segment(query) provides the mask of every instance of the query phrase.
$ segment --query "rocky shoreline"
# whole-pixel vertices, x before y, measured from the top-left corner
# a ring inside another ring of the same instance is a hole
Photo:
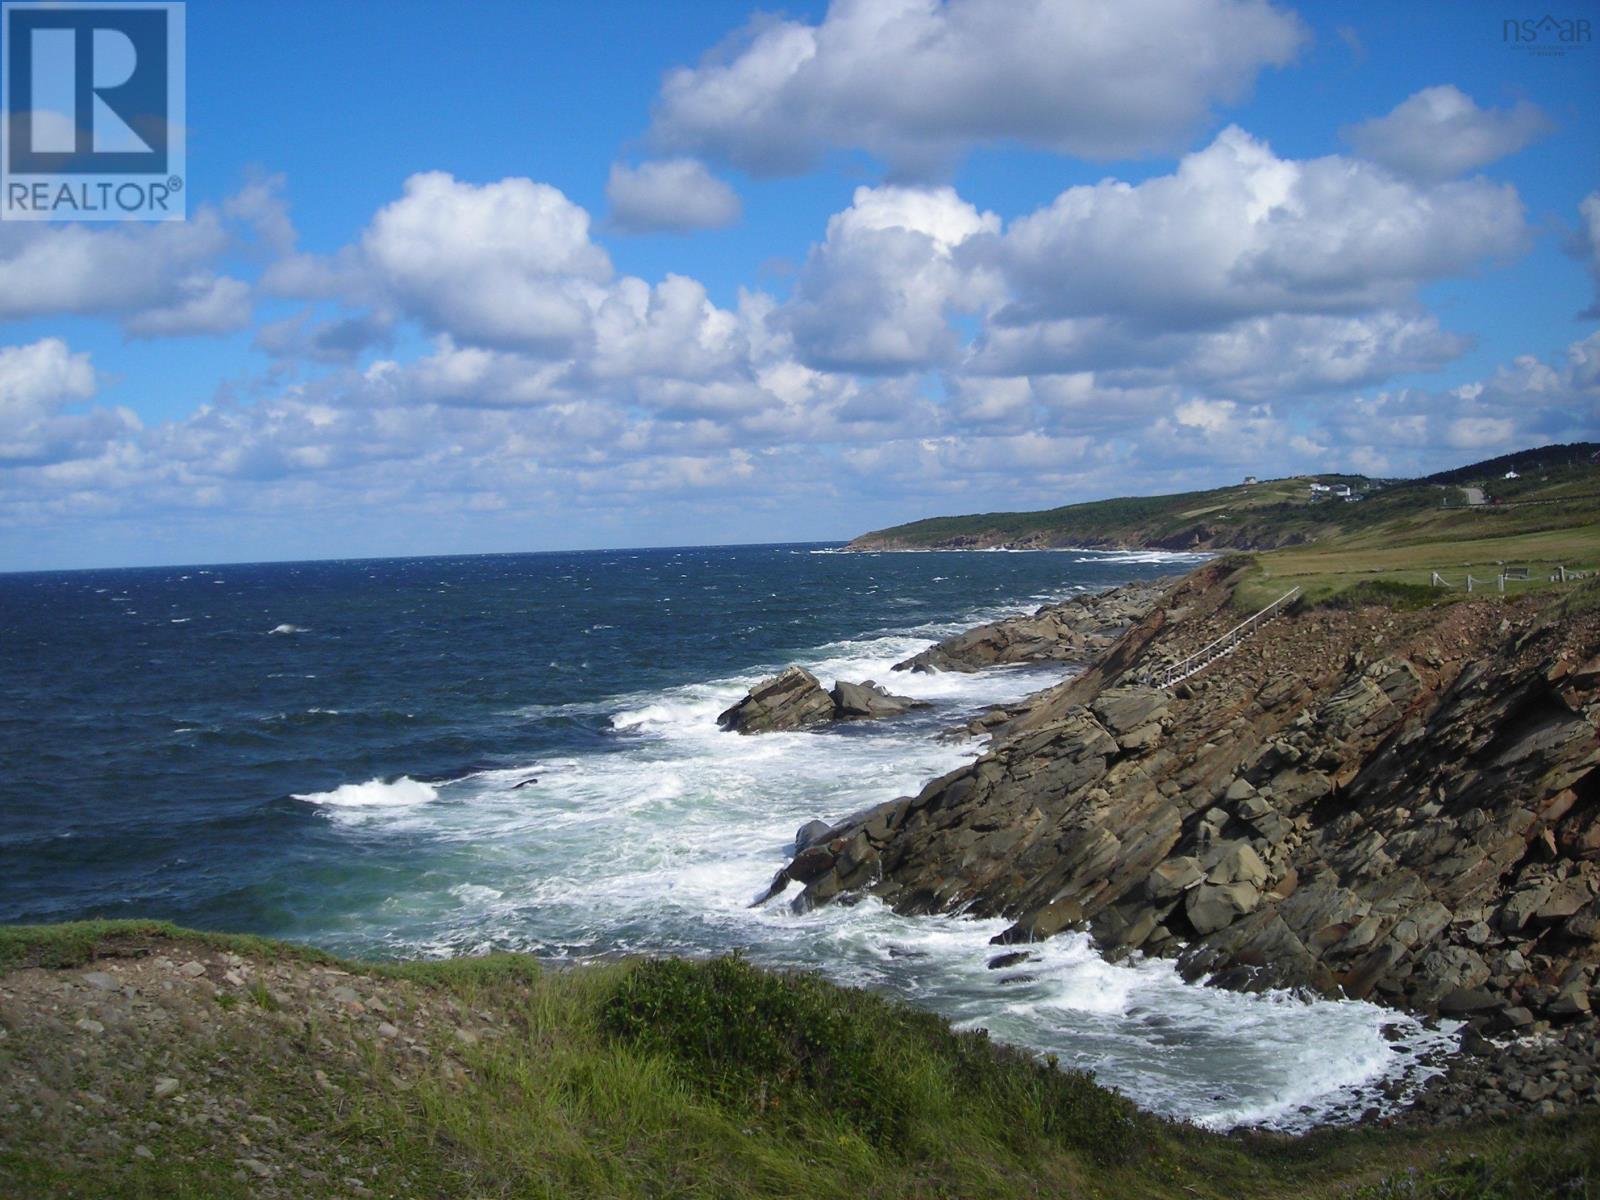
[[[900,665],[907,669],[980,669],[995,662],[1092,659],[1080,675],[969,727],[992,738],[981,757],[922,789],[814,834],[772,885],[801,908],[872,893],[903,913],[963,912],[1013,921],[999,941],[1019,947],[1065,930],[1087,929],[1110,957],[1137,952],[1174,958],[1187,978],[1238,989],[1295,988],[1314,995],[1356,997],[1463,1024],[1463,1049],[1394,1122],[1437,1121],[1532,1110],[1549,1113],[1600,1100],[1598,947],[1600,936],[1600,604],[1565,604],[1555,593],[1402,612],[1378,606],[1303,608],[1272,622],[1230,655],[1168,691],[1150,680],[1240,619],[1230,601],[1243,567],[1222,559],[1138,597],[1125,588],[963,634]],[[1085,630],[1099,620],[1102,643],[1088,656]]]
[[[1179,530],[1159,536],[1120,537],[1042,530],[1019,536],[995,530],[974,534],[960,534],[924,541],[873,533],[862,535],[847,543],[842,550],[851,553],[883,553],[1029,551],[1146,552],[1187,553],[1200,551],[1221,552],[1255,552],[1303,544],[1311,539],[1304,531],[1277,532],[1258,528],[1232,528],[1222,523],[1197,521]]]

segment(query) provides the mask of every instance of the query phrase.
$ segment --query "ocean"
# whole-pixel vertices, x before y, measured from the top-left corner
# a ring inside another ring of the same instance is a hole
[[[873,900],[796,915],[782,901],[749,907],[787,857],[796,827],[911,793],[980,749],[935,736],[992,703],[1016,700],[1063,677],[1063,668],[1006,668],[973,675],[889,675],[890,664],[966,626],[1082,592],[1185,569],[1192,556],[1093,552],[841,554],[826,546],[747,546],[35,573],[0,576],[0,748],[0,922],[153,916],[207,929],[255,932],[368,958],[526,950],[562,964],[627,954],[709,955],[738,949],[763,965],[817,970],[839,982],[881,990],[1087,1070],[1148,1108],[1217,1128],[1256,1124],[1288,1130],[1353,1118],[1430,1073],[1453,1036],[1372,1004],[1240,994],[1186,984],[1160,959],[1107,964],[1084,935],[1055,937],[1021,973],[986,969],[1002,921],[897,916]],[[824,681],[875,679],[933,705],[901,718],[813,732],[745,737],[718,731],[714,717],[759,679],[796,662]]]

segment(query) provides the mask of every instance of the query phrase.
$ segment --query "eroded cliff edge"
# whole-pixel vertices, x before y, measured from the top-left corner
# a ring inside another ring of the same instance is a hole
[[[1044,694],[997,729],[982,757],[921,790],[841,824],[786,868],[803,906],[870,891],[902,912],[962,911],[1014,921],[1001,940],[1020,942],[1087,927],[1104,950],[1176,955],[1186,973],[1236,988],[1300,987],[1461,1016],[1492,1033],[1588,1017],[1600,929],[1600,747],[1600,607],[1593,592],[1459,603],[1407,613],[1377,606],[1296,610],[1270,623],[1230,655],[1170,690],[1149,686],[1155,671],[1198,648],[1240,620],[1229,602],[1242,567],[1219,560],[1186,577],[1083,674]]]

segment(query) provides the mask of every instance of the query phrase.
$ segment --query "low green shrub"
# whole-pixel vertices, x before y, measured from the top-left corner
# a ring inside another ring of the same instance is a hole
[[[1393,1173],[1350,1194],[1353,1200],[1556,1200],[1594,1200],[1600,1196],[1600,1143],[1591,1135],[1556,1147],[1542,1146],[1537,1149],[1495,1148],[1485,1153],[1443,1154],[1435,1163]]]
[[[667,1055],[691,1085],[748,1113],[797,1116],[820,1109],[838,1115],[879,1147],[902,1147],[909,1124],[933,1106],[969,1113],[993,1129],[995,1136],[1020,1148],[1041,1139],[1081,1152],[1105,1164],[1131,1161],[1153,1122],[1122,1097],[1098,1086],[1088,1074],[1065,1071],[991,1044],[983,1031],[953,1034],[944,1020],[856,990],[842,990],[816,977],[762,971],[734,954],[707,962],[663,960],[645,962],[625,976],[603,1004],[603,1024],[612,1034],[642,1051]]]
[[[641,1050],[665,1054],[679,1065],[691,1082],[719,1099],[771,1111],[808,1094],[843,1116],[875,1142],[893,1141],[903,1133],[907,1106],[865,1022],[853,1019],[837,992],[814,978],[761,972],[735,954],[706,962],[659,960],[645,962],[626,976],[604,1006],[606,1027]]]
[[[1322,600],[1318,607],[1353,609],[1369,605],[1379,605],[1400,611],[1412,611],[1431,607],[1460,597],[1449,592],[1433,586],[1390,580],[1369,580],[1357,583]]]

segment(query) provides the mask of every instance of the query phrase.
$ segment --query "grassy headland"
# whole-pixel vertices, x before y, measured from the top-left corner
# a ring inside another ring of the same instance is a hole
[[[1428,585],[1434,570],[1462,586],[1469,571],[1478,579],[1497,574],[1500,563],[1526,567],[1534,584],[1559,565],[1575,571],[1600,567],[1600,466],[1592,460],[1600,445],[1582,443],[1525,451],[1416,480],[1371,480],[1356,476],[1322,476],[1271,480],[1202,492],[1106,500],[1042,511],[933,518],[862,535],[849,544],[855,549],[1022,548],[1083,547],[1275,551],[1262,557],[1262,586],[1246,588],[1241,603],[1299,584],[1312,599],[1324,599],[1364,579]],[[1327,491],[1312,492],[1312,484],[1329,489],[1347,487],[1363,499],[1347,503]]]
[[[1220,1136],[1143,1114],[1087,1077],[1037,1063],[898,1003],[808,978],[766,973],[739,961],[634,963],[553,971],[517,954],[401,964],[352,963],[262,939],[192,933],[154,922],[103,922],[0,930],[0,1195],[36,1197],[428,1196],[433,1197],[1334,1197],[1594,1196],[1600,1188],[1600,1115],[1426,1131],[1357,1129],[1295,1139],[1264,1135]]]

